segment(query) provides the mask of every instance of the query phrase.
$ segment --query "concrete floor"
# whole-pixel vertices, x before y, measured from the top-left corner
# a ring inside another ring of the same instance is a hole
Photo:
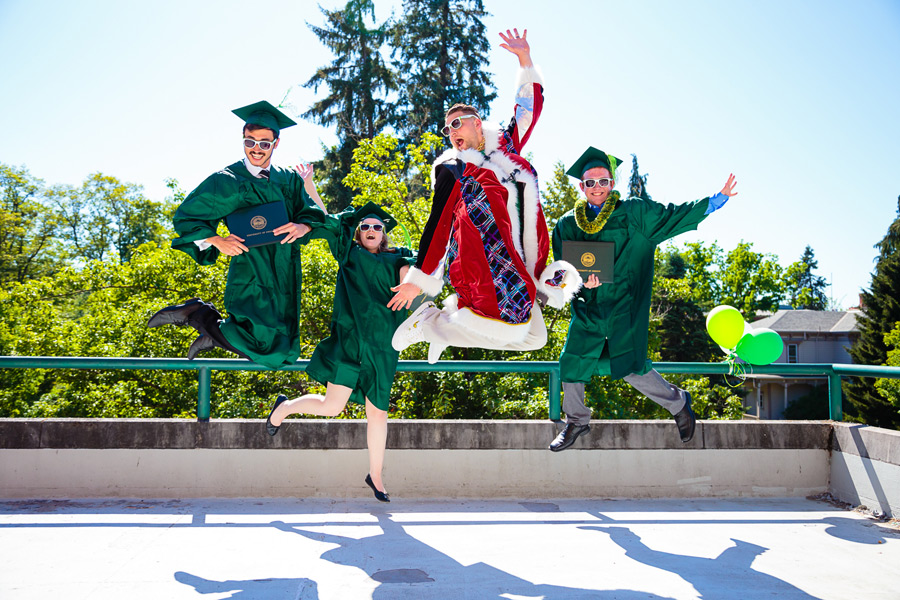
[[[43,599],[289,599],[551,599],[742,599],[773,598],[900,599],[900,532],[894,527],[816,500],[789,499],[426,501],[397,498],[390,505],[368,500],[156,500],[0,501],[0,597],[4,600]]]

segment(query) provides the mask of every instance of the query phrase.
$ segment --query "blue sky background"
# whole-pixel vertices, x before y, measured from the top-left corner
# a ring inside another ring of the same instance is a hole
[[[859,288],[869,286],[876,244],[897,214],[900,173],[900,3],[894,0],[831,1],[663,0],[545,2],[486,0],[492,71],[499,93],[490,120],[506,121],[510,115],[516,58],[499,47],[498,32],[510,27],[528,28],[534,58],[545,76],[545,111],[528,146],[540,175],[547,180],[557,159],[569,164],[590,144],[627,159],[635,152],[656,201],[681,203],[719,191],[731,171],[737,176],[739,195],[690,234],[675,240],[715,242],[729,251],[741,240],[752,242],[756,251],[775,254],[784,266],[798,259],[807,243],[814,249],[820,273],[834,283],[830,292],[839,308],[856,305]],[[229,110],[262,99],[278,103],[293,85],[289,101],[302,113],[317,98],[313,91],[298,87],[332,58],[305,24],[325,22],[314,2],[276,1],[253,3],[222,0],[160,0],[150,3],[92,0],[69,3],[45,0],[0,0],[0,54],[4,62],[0,97],[0,162],[25,167],[49,184],[79,184],[87,175],[99,171],[143,186],[150,197],[166,197],[165,178],[173,177],[190,190],[209,174],[240,157],[240,122]],[[335,143],[334,132],[307,122],[285,131],[274,162],[285,165],[321,158],[321,145]],[[401,1],[375,0],[379,22],[400,11]],[[344,1],[322,0],[324,8],[343,6]]]

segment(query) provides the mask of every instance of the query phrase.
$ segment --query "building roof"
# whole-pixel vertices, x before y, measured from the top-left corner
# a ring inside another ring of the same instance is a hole
[[[753,322],[752,324],[755,329],[762,328],[768,328],[780,333],[795,332],[819,332],[846,333],[859,331],[856,322],[858,311],[825,311],[803,310],[779,310],[772,315]]]

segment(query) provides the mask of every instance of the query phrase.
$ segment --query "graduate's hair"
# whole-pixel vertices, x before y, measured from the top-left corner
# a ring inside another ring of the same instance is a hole
[[[275,140],[279,139],[279,132],[271,129],[272,128],[268,127],[254,123],[245,123],[242,132],[243,135],[246,135],[248,131],[253,131],[261,129],[267,129],[273,132]]]
[[[382,229],[382,239],[378,247],[378,252],[389,252],[394,253],[398,251],[396,247],[390,247],[390,239],[387,233]],[[354,234],[354,241],[361,245],[362,243],[360,238],[361,232],[359,228],[357,227]]]
[[[459,112],[463,114],[469,114],[474,115],[480,119],[481,118],[478,109],[473,106],[461,103],[456,103],[447,110],[445,114],[445,122],[451,113]]]

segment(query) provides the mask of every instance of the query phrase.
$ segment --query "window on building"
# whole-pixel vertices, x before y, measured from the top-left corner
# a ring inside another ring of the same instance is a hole
[[[787,351],[787,363],[798,363],[798,344],[788,344]]]

